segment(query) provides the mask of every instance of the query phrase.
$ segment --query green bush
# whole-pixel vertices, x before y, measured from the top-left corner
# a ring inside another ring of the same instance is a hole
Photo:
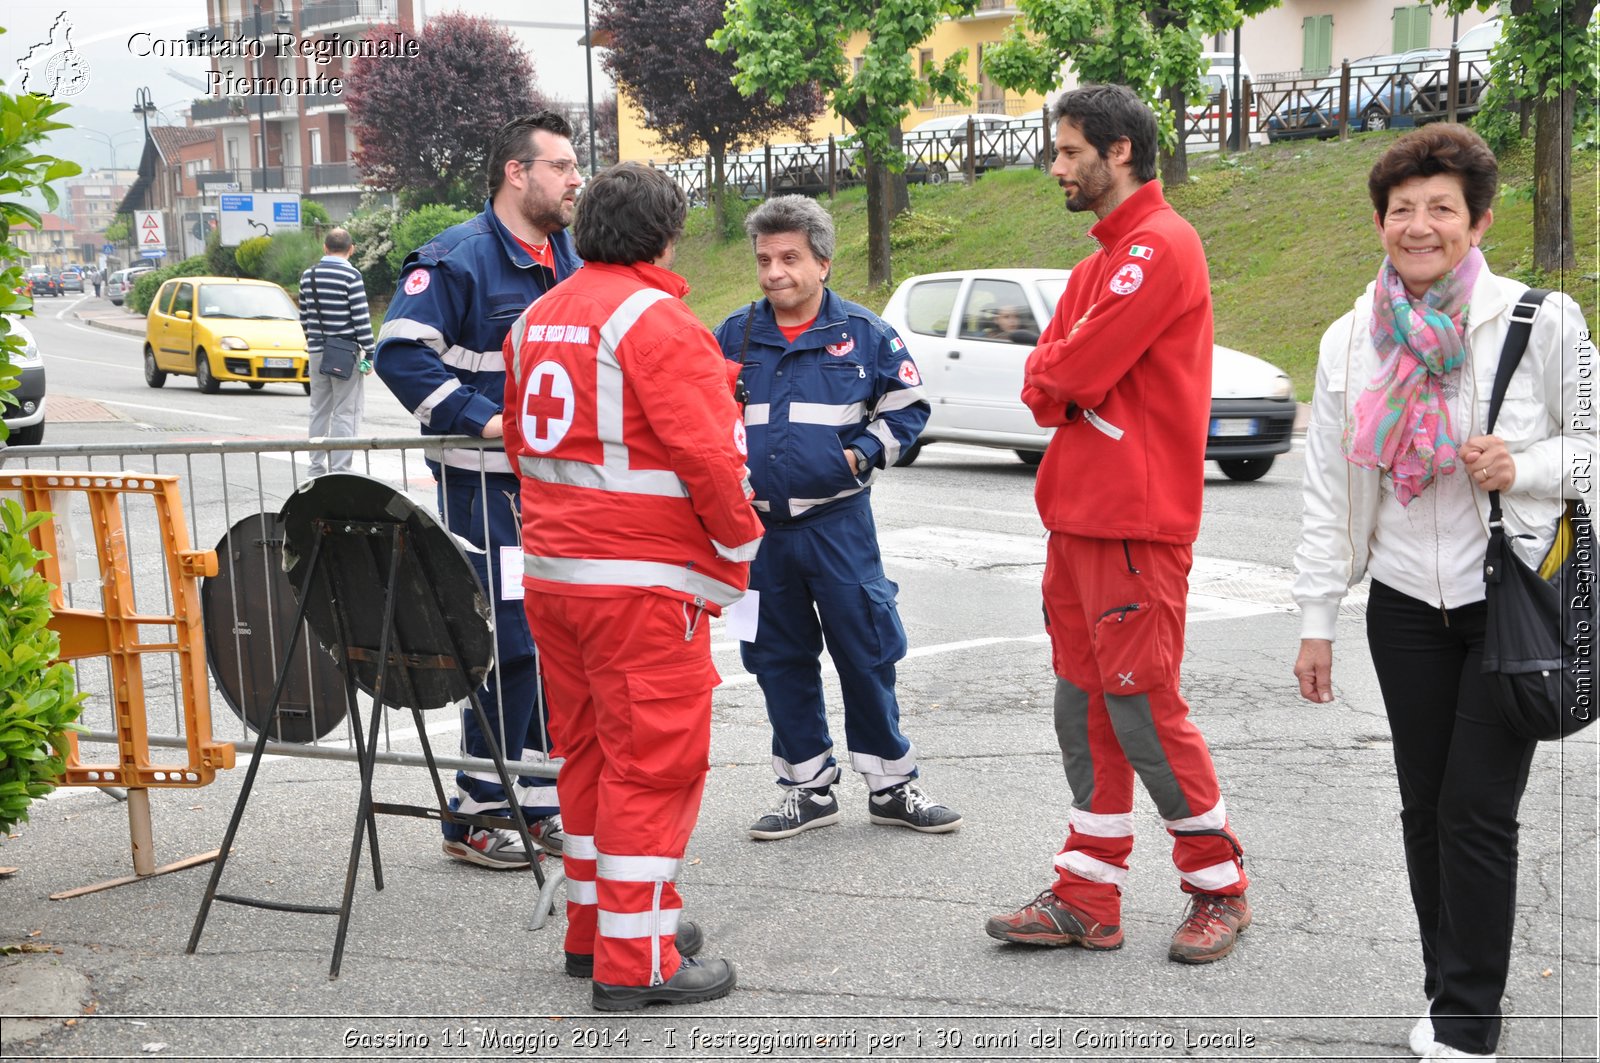
[[[298,290],[301,273],[320,259],[323,253],[322,237],[312,229],[274,233],[262,261],[260,277],[278,284],[295,296]]]
[[[363,275],[370,300],[386,299],[394,291],[396,270],[389,264],[388,257],[394,246],[392,234],[400,213],[394,208],[371,202],[364,201],[360,210],[346,219],[344,226],[351,234],[354,246],[351,262]]]
[[[250,238],[242,242],[235,248],[234,255],[240,276],[252,278],[262,278],[262,265],[271,243],[271,236],[259,236]]]
[[[302,200],[301,207],[302,224],[313,229],[319,226],[326,227],[331,226],[331,218],[328,211],[320,202],[313,200]]]
[[[5,618],[0,625],[0,838],[18,822],[26,819],[30,802],[49,793],[65,767],[60,743],[64,730],[82,730],[74,725],[86,695],[75,692],[74,669],[58,661],[59,637],[51,628],[50,585],[37,571],[35,565],[47,555],[33,548],[28,534],[52,516],[43,512],[26,515],[13,499],[0,500],[0,616]]]
[[[387,255],[387,262],[394,275],[398,276],[405,257],[412,251],[420,248],[446,229],[474,217],[476,212],[439,204],[435,204],[412,211],[400,218],[391,231],[392,246]]]
[[[213,229],[208,233],[206,241],[206,255],[209,271],[208,275],[214,276],[235,277],[240,275],[233,248],[223,247],[220,242],[220,229]]]
[[[135,313],[142,315],[147,313],[158,289],[166,281],[175,277],[212,275],[207,257],[199,254],[174,264],[140,275],[133,289],[126,295],[126,306]]]

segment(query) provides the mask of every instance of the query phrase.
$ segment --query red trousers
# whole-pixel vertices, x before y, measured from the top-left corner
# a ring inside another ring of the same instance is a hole
[[[1068,837],[1055,862],[1058,875],[1055,892],[1103,923],[1120,924],[1120,900],[1133,843],[1133,779],[1137,772],[1174,840],[1173,857],[1184,891],[1238,896],[1247,888],[1240,845],[1229,827],[1210,753],[1179,692],[1191,546],[1164,543],[1087,538],[1051,532],[1042,591],[1057,683],[1054,720],[1073,799]]]
[[[621,592],[613,598],[528,593],[524,604],[542,662],[549,696],[551,734],[555,755],[566,758],[557,780],[565,831],[564,862],[568,893],[567,952],[594,955],[596,981],[614,985],[651,985],[672,978],[681,963],[674,939],[682,907],[674,882],[700,807],[709,754],[712,689],[720,680],[711,662],[708,618],[691,605],[652,592]]]

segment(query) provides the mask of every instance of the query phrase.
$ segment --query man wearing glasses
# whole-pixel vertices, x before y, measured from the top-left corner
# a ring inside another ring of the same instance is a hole
[[[491,136],[487,167],[488,199],[481,214],[442,233],[407,256],[378,341],[377,374],[420,423],[423,435],[501,437],[505,371],[503,346],[511,325],[531,302],[582,266],[567,232],[582,183],[567,121],[555,112],[541,111],[506,123]],[[439,485],[439,509],[449,529],[476,547],[469,552],[486,594],[495,603],[496,665],[477,694],[508,762],[544,760],[549,751],[546,712],[541,711],[535,650],[521,600],[519,483],[502,447],[483,449],[442,447],[430,452],[428,464]],[[498,830],[444,822],[444,853],[457,860],[489,869],[527,869],[533,858],[509,822]],[[536,846],[558,856],[564,842],[554,781],[525,775],[515,789]],[[509,799],[493,772],[462,772],[450,807],[462,813],[509,816]],[[490,749],[470,710],[463,715],[463,744],[468,756],[487,757]]]

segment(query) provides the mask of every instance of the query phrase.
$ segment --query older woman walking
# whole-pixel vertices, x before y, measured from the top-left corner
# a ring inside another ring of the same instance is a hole
[[[1402,834],[1413,903],[1418,916],[1428,1009],[1411,1033],[1411,1048],[1424,1059],[1495,1058],[1512,939],[1517,863],[1518,808],[1535,746],[1502,724],[1481,671],[1486,611],[1482,566],[1488,538],[1488,492],[1500,492],[1509,538],[1532,564],[1545,554],[1566,498],[1579,498],[1597,449],[1592,420],[1574,416],[1581,316],[1571,299],[1555,293],[1541,307],[1493,432],[1485,432],[1490,393],[1513,307],[1527,286],[1491,273],[1478,247],[1490,225],[1498,177],[1496,159],[1481,139],[1462,125],[1430,125],[1397,140],[1370,171],[1369,188],[1385,258],[1375,281],[1323,336],[1307,443],[1303,534],[1296,556],[1295,596],[1303,617],[1301,649],[1294,668],[1303,698],[1332,702],[1331,673],[1337,611],[1349,585],[1371,576],[1366,635],[1391,729],[1401,801]]]

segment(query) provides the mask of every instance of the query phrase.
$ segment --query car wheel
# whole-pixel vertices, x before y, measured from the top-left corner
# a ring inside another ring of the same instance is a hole
[[[144,378],[148,386],[152,388],[161,388],[167,380],[167,374],[158,368],[152,349],[147,343],[144,348],[143,360],[144,364]]]
[[[1044,452],[1040,451],[1032,451],[1019,449],[1014,451],[1024,464],[1031,466],[1038,466],[1041,462],[1044,456]]]
[[[927,183],[935,185],[946,183],[948,180],[948,173],[943,163],[930,166],[927,176]]]
[[[896,467],[910,466],[916,461],[921,452],[923,445],[919,442],[903,450],[895,463]]]
[[[213,375],[209,362],[209,358],[203,348],[196,350],[195,359],[195,369],[196,383],[199,390],[207,394],[216,394],[220,388],[220,383]]]
[[[248,385],[249,390],[256,391],[262,390],[265,386],[264,382],[249,382]]]
[[[1276,459],[1270,456],[1264,458],[1242,459],[1220,459],[1217,464],[1228,478],[1236,481],[1247,482],[1259,480],[1269,471]]]
[[[34,425],[12,430],[6,442],[13,446],[33,446],[42,444],[46,422],[42,421]]]
[[[1389,128],[1389,115],[1380,109],[1375,108],[1366,112],[1362,117],[1363,129],[1367,131],[1382,131]]]

